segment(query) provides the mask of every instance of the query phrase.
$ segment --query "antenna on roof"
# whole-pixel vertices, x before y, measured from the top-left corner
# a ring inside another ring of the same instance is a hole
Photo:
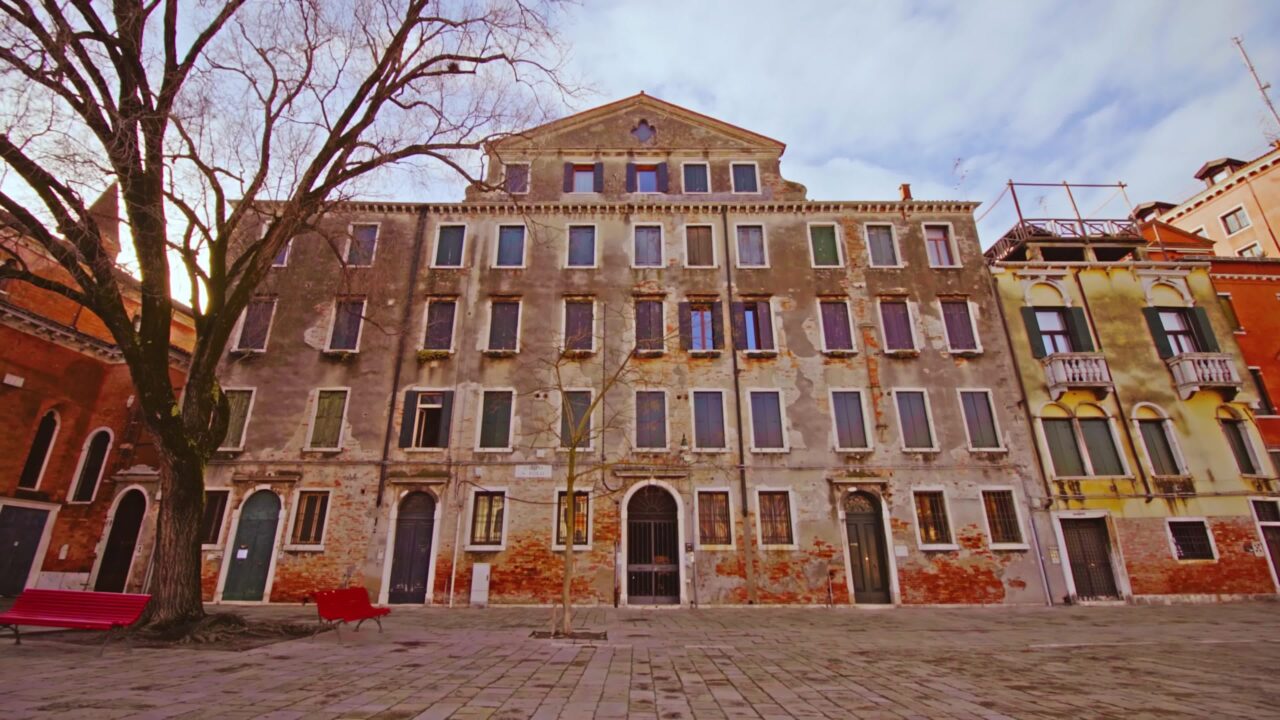
[[[1233,36],[1232,41],[1239,50],[1246,65],[1256,84],[1265,104],[1270,112],[1278,130],[1280,130],[1280,115],[1268,94],[1271,85],[1261,80],[1244,47],[1243,41],[1240,36]],[[1275,141],[1278,136],[1272,135],[1269,140]]]

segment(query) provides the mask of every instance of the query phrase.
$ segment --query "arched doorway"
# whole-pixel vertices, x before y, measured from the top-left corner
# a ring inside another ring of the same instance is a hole
[[[627,603],[639,605],[680,604],[680,557],[677,502],[671,493],[658,486],[650,485],[635,492],[627,506]]]
[[[411,492],[404,497],[399,506],[396,518],[392,565],[390,573],[388,599],[389,603],[423,604],[426,599],[431,558],[436,506],[436,498],[425,492]]]
[[[137,541],[146,509],[146,500],[143,491],[136,489],[130,489],[124,493],[116,505],[108,537],[94,587],[96,591],[121,593],[125,591],[136,548]]]
[[[242,506],[234,543],[228,551],[231,556],[221,599],[243,601],[262,601],[273,555],[280,508],[279,496],[268,490],[262,490],[253,494]]]
[[[844,499],[844,506],[848,545],[850,571],[854,589],[854,601],[858,604],[881,604],[891,602],[889,573],[887,564],[883,520],[879,499],[867,492],[856,491],[847,494]]]

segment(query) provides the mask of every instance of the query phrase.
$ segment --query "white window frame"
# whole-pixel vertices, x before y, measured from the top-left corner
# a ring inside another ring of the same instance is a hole
[[[863,226],[863,236],[868,258],[867,263],[868,268],[892,269],[905,267],[906,263],[903,257],[899,236],[893,223],[883,222],[865,222]],[[870,242],[870,234],[866,229],[873,227],[887,227],[890,232],[891,241],[893,245],[896,264],[888,265],[878,265],[873,263],[873,254]]]
[[[729,486],[714,486],[710,487],[698,487],[694,489],[693,497],[694,506],[693,510],[694,540],[696,550],[723,551],[736,549],[736,541],[734,503],[734,494]],[[729,518],[729,544],[702,543],[700,529],[700,511],[699,502],[701,493],[724,493],[727,497],[727,507]],[[793,523],[793,537],[795,528]]]
[[[30,436],[33,442],[35,438],[35,433],[38,432],[40,423],[47,414],[52,413],[55,421],[55,426],[44,455],[43,461],[34,485],[29,488],[20,489],[34,491],[39,490],[54,450],[57,439],[62,427],[61,415],[51,406],[38,413],[34,429]],[[28,444],[27,454],[29,455],[32,446]],[[20,479],[22,472],[20,468],[18,474]],[[15,488],[19,487],[15,483]]]
[[[1255,258],[1260,259],[1266,256],[1264,254],[1252,255],[1246,255],[1245,251],[1252,248],[1256,248],[1261,251],[1261,247],[1259,242],[1252,242],[1234,250],[1235,256],[1242,258]]]
[[[531,162],[527,161],[521,162],[502,162],[502,191],[512,195],[528,195],[532,188],[532,173]],[[510,192],[507,188],[507,175],[508,167],[522,165],[526,167],[526,189],[522,192]]]
[[[984,530],[988,539],[989,548],[994,551],[1001,550],[1026,551],[1031,548],[1027,540],[1027,524],[1017,488],[1011,485],[980,485],[979,490],[979,500]],[[1015,513],[1015,519],[1022,542],[1014,543],[996,542],[991,529],[990,520],[985,502],[985,496],[987,492],[1010,492]],[[948,519],[950,519],[949,512],[948,508]]]
[[[633,416],[634,420],[632,428],[631,437],[633,452],[640,453],[667,453],[671,451],[671,407],[669,401],[669,392],[664,388],[643,386],[634,388],[632,397],[634,412]],[[664,433],[665,445],[652,447],[641,447],[638,442],[639,428],[639,412],[638,395],[642,392],[654,392],[663,394],[664,412]]]
[[[436,227],[435,239],[431,252],[431,259],[429,267],[433,268],[452,269],[466,268],[467,237],[470,229],[466,223],[452,222],[441,222]],[[437,263],[442,235],[442,230],[447,227],[461,227],[463,230],[462,246],[460,252],[459,264],[455,265],[442,265]]]
[[[823,354],[844,356],[857,354],[859,350],[858,338],[856,332],[856,325],[854,321],[854,312],[849,302],[849,298],[845,296],[818,296],[815,301],[815,306],[819,320],[820,340],[820,349]],[[827,303],[844,303],[852,347],[848,349],[832,349],[827,346],[827,330],[825,316],[822,311],[822,304]]]
[[[939,438],[931,407],[931,401],[926,387],[895,387],[890,390],[897,424],[899,443],[899,450],[904,453],[935,453],[940,452]],[[923,394],[926,416],[926,420],[933,446],[926,448],[910,448],[905,445],[905,434],[897,396],[900,393],[917,392]]]
[[[811,268],[816,269],[841,269],[846,267],[847,263],[844,245],[842,229],[839,223],[834,221],[811,221],[806,223],[806,242],[810,256]],[[838,261],[837,265],[817,265],[811,232],[813,227],[831,227],[834,232]]]
[[[641,157],[631,159],[629,164],[634,168],[635,190],[628,194],[635,195],[660,195],[664,194],[659,188],[659,172],[657,168],[663,164],[667,164],[665,160],[660,158],[645,158]],[[655,189],[651,191],[644,191],[639,189],[640,184],[639,180],[640,170],[641,167],[650,167],[654,168],[654,185]],[[668,164],[668,189],[670,185],[669,171],[670,167]]]
[[[489,486],[483,487],[473,486],[468,495],[464,551],[469,552],[500,552],[506,549],[509,528],[510,512],[510,494],[506,486]],[[503,497],[503,513],[501,535],[501,542],[497,545],[476,545],[472,544],[475,516],[474,516],[476,495],[482,493],[501,493]]]
[[[721,454],[729,452],[730,438],[727,417],[726,391],[720,388],[700,387],[691,387],[688,394],[690,409],[690,434],[692,438],[690,445],[690,451],[697,453]],[[721,414],[720,421],[725,442],[723,447],[714,448],[697,446],[697,422],[696,405],[694,398],[694,393],[716,393],[720,395]]]
[[[918,549],[922,551],[953,551],[959,549],[953,518],[953,514],[948,493],[946,487],[941,485],[920,485],[911,487],[912,517],[915,528],[915,537]],[[920,520],[916,500],[916,494],[937,492],[942,495],[949,536],[953,542],[949,543],[925,543],[921,531],[922,527]]]
[[[485,346],[482,352],[491,353],[519,353],[521,349],[521,338],[523,307],[523,296],[503,296],[501,297],[489,297],[488,302],[488,311],[485,324],[484,333],[481,338]],[[493,314],[493,306],[495,301],[505,303],[514,301],[517,305],[516,329],[515,334],[515,349],[497,349],[488,347],[491,337]],[[455,327],[456,325],[456,309],[455,311]],[[563,332],[563,317],[561,321]]]
[[[507,453],[512,452],[514,447],[515,423],[518,395],[514,387],[478,387],[479,397],[479,402],[477,406],[477,416],[475,424],[475,430],[474,453]],[[487,448],[480,446],[483,433],[484,407],[484,395],[490,392],[506,392],[511,394],[511,403],[508,422],[508,445],[502,448]]]
[[[506,222],[495,224],[493,244],[493,253],[490,265],[490,269],[507,270],[521,270],[526,268],[530,241],[530,234],[526,223]],[[506,227],[522,227],[522,250],[521,261],[519,265],[498,265],[501,230]]]
[[[598,326],[597,299],[593,296],[568,295],[562,297],[560,321],[559,347],[562,353],[571,353],[587,355],[597,353],[597,338]],[[591,347],[584,349],[575,349],[571,350],[567,348],[567,319],[568,305],[572,303],[585,304],[589,299],[592,309],[592,324],[590,333]],[[517,347],[520,341],[517,332]]]
[[[781,388],[758,387],[760,388],[746,388],[747,398],[746,409],[748,418],[747,429],[749,435],[748,439],[750,452],[758,454],[784,454],[790,452],[789,424],[786,411],[785,394]],[[756,448],[755,441],[753,407],[752,396],[757,393],[773,393],[777,395],[778,399],[783,447],[779,448]]]
[[[1222,227],[1228,239],[1252,227],[1252,220],[1243,204],[1238,204],[1218,216],[1220,226]],[[1239,229],[1233,232],[1228,229],[1224,218],[1233,214],[1238,211],[1242,212],[1247,223],[1242,225]]]
[[[273,328],[275,312],[278,306],[278,297],[272,296],[258,296],[250,298],[250,303],[258,299],[268,298],[271,303],[271,310],[268,320],[268,324],[262,349],[254,348],[239,348],[244,323],[247,315],[248,305],[242,309],[232,333],[233,341],[230,346],[233,353],[242,354],[261,354],[267,352]]]
[[[755,357],[772,357],[778,355],[781,342],[778,323],[778,311],[776,305],[777,298],[770,296],[765,301],[769,308],[769,319],[771,336],[773,343],[773,347],[769,348],[749,349],[745,348],[741,350],[745,355]],[[749,297],[737,300],[741,303],[757,303],[762,300],[758,297]],[[744,326],[745,324],[745,308],[744,310]]]
[[[698,195],[709,194],[713,192],[712,178],[710,170],[710,163],[706,161],[689,161],[680,163],[681,173],[681,190],[682,194],[696,194]],[[699,165],[705,168],[707,180],[707,191],[691,191],[686,186],[686,180],[684,172],[684,167],[693,165]]]
[[[1254,434],[1257,430],[1256,426],[1245,417],[1243,413],[1236,411],[1236,416],[1230,418],[1216,417],[1224,435],[1223,440],[1226,441],[1225,432],[1221,427],[1225,421],[1235,421],[1241,423],[1243,440],[1247,451],[1257,472],[1253,473],[1245,473],[1239,470],[1238,461],[1232,452],[1232,462],[1241,477],[1254,478],[1267,478],[1272,477],[1259,457],[1258,446],[1254,438]],[[1269,451],[1266,457],[1270,460]]]
[[[576,482],[574,493],[585,493],[587,497],[587,540],[586,544],[573,543],[573,551],[589,551],[592,547],[594,539],[593,525],[595,500],[593,493],[594,488],[589,485],[579,487]],[[567,484],[559,484],[554,488],[552,504],[553,509],[551,523],[551,549],[556,552],[565,550],[566,543],[556,541],[560,512],[559,499],[562,492],[566,497],[566,503],[571,501],[568,492]],[[567,527],[566,540],[571,539],[573,534],[573,527]],[[506,513],[504,507],[504,524],[506,520]]]
[[[729,173],[731,189],[731,194],[735,194],[758,195],[762,193],[762,182],[757,161],[749,160],[729,161]],[[738,190],[733,170],[737,165],[751,165],[754,169],[756,184],[756,191]]]
[[[1141,421],[1159,421],[1166,439],[1170,446],[1176,467],[1177,473],[1174,477],[1189,477],[1190,473],[1175,433],[1173,424],[1167,413],[1163,409],[1151,403],[1140,403],[1131,411],[1130,424],[1136,438],[1136,444],[1141,455],[1140,460],[1152,477],[1169,477],[1156,474],[1153,461],[1144,436],[1141,430]],[[1137,410],[1141,407],[1150,407],[1159,417],[1157,418],[1137,418]]]
[[[254,407],[256,402],[256,387],[236,386],[229,386],[222,388],[224,392],[231,391],[248,391],[250,396],[245,418],[243,425],[239,444],[235,446],[220,445],[217,450],[221,452],[238,452],[244,450],[245,442]]]
[[[285,243],[283,248],[284,252],[284,262],[278,263],[276,261],[276,257],[273,257],[271,268],[280,268],[287,267],[290,259],[291,258],[293,237],[290,237]],[[266,226],[264,226],[263,238],[265,236]]]
[[[424,305],[422,325],[419,335],[420,339],[417,349],[429,352],[446,352],[451,355],[455,352],[457,340],[459,296],[430,296]],[[451,324],[451,333],[448,348],[443,350],[439,349],[429,349],[425,347],[429,325],[430,306],[437,302],[451,302],[454,306],[453,322]]]
[[[83,442],[77,465],[66,495],[65,503],[69,505],[91,505],[95,500],[110,459],[110,454],[115,445],[115,432],[107,426],[98,426],[87,433]],[[108,432],[108,441],[101,466],[93,485],[93,491],[89,500],[78,500],[74,499],[92,440],[101,431]]]
[[[989,388],[979,387],[958,387],[955,391],[966,441],[967,449],[972,453],[980,452],[985,453],[1008,452],[1008,446],[1005,440],[997,414],[993,391]],[[987,448],[975,448],[969,429],[962,396],[967,392],[985,394],[992,419],[994,432],[998,443],[997,447]]]
[[[630,249],[630,260],[632,269],[649,270],[663,269],[666,265],[666,234],[663,224],[659,222],[640,222],[631,224],[632,243]],[[655,265],[641,265],[637,264],[638,255],[637,250],[637,230],[643,227],[657,227],[659,236],[659,263]]]
[[[1253,520],[1257,537],[1257,543],[1261,545],[1267,562],[1268,569],[1273,581],[1273,585],[1280,590],[1280,577],[1277,573],[1271,550],[1266,541],[1263,527],[1280,527],[1280,521],[1262,521],[1258,515],[1254,501],[1262,501],[1280,505],[1280,498],[1263,496],[1249,496],[1247,499],[1249,503],[1250,513]]]
[[[454,392],[456,398],[456,388],[447,388],[412,386],[406,390],[418,393],[418,401],[423,393],[447,393]],[[417,447],[412,445],[401,450],[408,453],[442,453],[449,450],[449,444],[442,448],[432,447]],[[416,400],[412,410],[412,418],[411,439],[418,437],[418,415],[419,405]],[[449,423],[451,441],[454,427],[451,417],[445,418]]]
[[[963,260],[960,254],[958,240],[953,223],[943,221],[933,222],[921,222],[921,237],[925,252],[926,259],[931,269],[957,269],[963,267]],[[947,227],[948,242],[954,264],[944,265],[935,265],[929,260],[928,251],[927,231],[928,227]]]
[[[744,223],[734,223],[733,227],[734,235],[732,243],[735,267],[742,269],[771,269],[771,263],[768,238],[768,226],[763,222],[748,222]],[[743,265],[740,257],[739,230],[743,227],[760,227],[764,260],[763,265]]]
[[[560,435],[564,420],[565,393],[578,392],[586,392],[589,396],[588,410],[589,410],[591,430],[587,439],[587,444],[576,449],[578,453],[594,451],[595,432],[598,428],[596,415],[600,408],[592,408],[590,404],[595,401],[594,387],[566,387],[559,390],[555,393],[559,400],[557,412],[556,435],[557,452],[566,454],[570,452],[571,448],[563,444],[563,439]]]
[[[305,552],[323,552],[328,535],[328,526],[332,518],[332,500],[333,490],[329,488],[298,487],[293,490],[290,499],[291,510],[288,517],[286,532],[283,539],[282,549],[286,551]],[[292,542],[298,514],[301,510],[301,500],[303,493],[322,493],[327,495],[325,517],[321,529],[321,542],[317,544],[312,543],[296,544]]]
[[[868,392],[865,388],[845,387],[828,387],[829,416],[831,423],[831,438],[833,451],[847,453],[867,453],[873,451],[875,446],[873,427],[869,422]],[[858,392],[863,424],[864,437],[866,444],[862,447],[844,447],[840,445],[838,430],[835,417],[835,411],[834,395],[838,392]]]
[[[344,263],[344,267],[371,267],[375,264],[378,250],[381,243],[381,221],[361,221],[349,223],[347,228],[348,232],[345,246],[342,255]],[[364,226],[371,225],[376,227],[373,250],[368,264],[359,265],[351,264],[347,262],[352,244],[354,240],[354,229],[357,225]]]
[[[948,348],[948,352],[953,355],[962,355],[969,356],[982,354],[984,350],[981,335],[978,328],[978,316],[979,308],[977,304],[968,298],[950,297],[941,297],[936,300],[937,306]],[[966,304],[969,322],[974,340],[975,348],[971,349],[957,348],[953,344],[946,321],[945,311],[943,307],[943,302],[958,302],[962,301]]]
[[[796,550],[800,547],[799,536],[798,513],[797,511],[795,492],[790,486],[757,486],[753,491],[756,515],[755,530],[757,546],[763,549],[780,550]],[[785,544],[779,544],[765,543],[763,537],[763,528],[760,498],[761,492],[785,492],[788,496],[788,508],[790,519],[791,543]]]
[[[569,270],[579,270],[598,269],[599,265],[600,245],[600,231],[597,223],[588,223],[575,222],[565,224],[565,251],[562,269]],[[573,228],[589,228],[593,231],[593,246],[592,263],[588,265],[570,265],[571,245],[571,236]]]
[[[350,354],[356,354],[360,352],[365,321],[365,315],[368,308],[368,296],[344,296],[335,298],[331,306],[330,320],[325,349],[325,353]],[[333,347],[334,334],[339,303],[343,301],[353,301],[357,299],[361,302],[360,321],[353,349],[338,349]]]
[[[311,452],[342,452],[345,438],[345,426],[350,406],[351,388],[344,386],[333,386],[331,387],[317,387],[312,393],[311,409],[304,449]],[[322,392],[339,392],[344,392],[343,414],[339,426],[339,430],[336,447],[324,447],[312,445],[315,424],[319,406],[319,397]]]
[[[666,354],[667,350],[666,315],[666,306],[665,297],[641,295],[632,297],[632,315],[631,319],[632,347],[636,348],[637,355],[644,357],[656,357]],[[663,332],[660,336],[662,347],[658,349],[638,349],[638,325],[636,321],[636,312],[639,302],[657,302],[660,307],[660,328]]]
[[[684,223],[682,227],[683,246],[682,250],[684,261],[684,267],[691,269],[718,269],[720,265],[719,261],[718,244],[716,238],[716,231],[714,223]],[[691,265],[689,260],[688,243],[689,242],[688,231],[688,227],[705,227],[709,228],[711,232],[712,254],[712,265]]]
[[[918,329],[918,315],[915,302],[906,296],[876,296],[876,307],[877,321],[879,328],[882,354],[893,356],[913,356],[918,355],[922,344]],[[908,318],[912,342],[912,349],[888,349],[887,344],[887,338],[882,310],[882,305],[885,300],[892,302],[902,302],[906,304],[908,312]]]
[[[565,163],[575,167],[571,174],[570,190],[563,195],[581,198],[589,196],[599,196],[601,193],[595,190],[594,179],[594,175],[595,165],[599,162],[596,158],[576,159],[565,158]],[[591,166],[592,170],[592,189],[588,191],[579,191],[574,189],[576,182],[576,166]]]
[[[1166,535],[1172,559],[1178,563],[1187,563],[1204,564],[1217,563],[1220,559],[1220,554],[1217,546],[1212,527],[1207,518],[1202,516],[1177,516],[1177,517],[1165,517]],[[1212,559],[1198,558],[1179,558],[1177,550],[1177,544],[1172,532],[1172,524],[1178,522],[1199,522],[1204,526],[1209,542],[1212,554]],[[1251,514],[1253,512],[1252,503],[1250,503]]]
[[[227,521],[230,512],[233,508],[234,489],[226,486],[204,487],[204,493],[215,492],[223,492],[227,493],[227,498],[224,504],[218,527],[217,542],[212,544],[201,543],[201,551],[221,549],[226,541]]]

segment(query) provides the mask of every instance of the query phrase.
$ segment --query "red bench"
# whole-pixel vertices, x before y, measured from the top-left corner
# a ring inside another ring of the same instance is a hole
[[[323,628],[326,625],[333,627],[340,637],[339,625],[356,621],[356,632],[365,620],[374,619],[382,633],[380,618],[390,613],[390,609],[376,607],[371,604],[367,590],[362,587],[349,587],[338,589],[315,591],[312,596],[317,606],[317,611]],[[319,632],[319,627],[312,637]]]
[[[19,625],[108,631],[103,643],[103,649],[115,630],[125,630],[138,620],[150,599],[151,595],[40,589],[27,589],[21,593],[10,610],[0,615],[0,628],[8,627],[15,635],[15,644],[21,643]]]

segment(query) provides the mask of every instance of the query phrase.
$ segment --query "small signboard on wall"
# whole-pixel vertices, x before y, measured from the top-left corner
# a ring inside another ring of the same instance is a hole
[[[515,468],[515,477],[522,479],[550,479],[552,476],[552,465],[542,464],[527,465],[517,465]]]

